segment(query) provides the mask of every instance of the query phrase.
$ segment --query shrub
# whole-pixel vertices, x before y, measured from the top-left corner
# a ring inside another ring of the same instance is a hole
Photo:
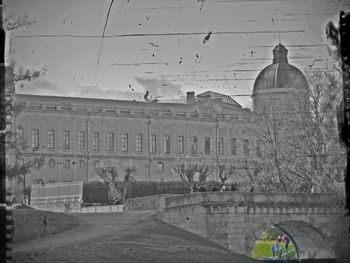
[[[185,184],[182,182],[177,181],[169,182],[149,182],[141,181],[139,182],[131,182],[129,189],[128,198],[132,198],[146,196],[164,194],[179,194],[188,193],[189,191]],[[119,184],[122,185],[122,183]]]
[[[282,236],[283,234],[283,232],[278,228],[272,228],[267,230],[262,233],[261,239],[265,241],[276,240],[278,236]]]

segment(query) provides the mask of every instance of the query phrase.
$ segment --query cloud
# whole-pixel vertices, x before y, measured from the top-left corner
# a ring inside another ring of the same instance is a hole
[[[143,100],[143,96],[144,94],[140,92],[126,91],[121,91],[109,89],[102,89],[93,85],[89,86],[87,86],[79,85],[74,96],[84,97],[95,98],[109,99],[128,100]]]
[[[135,77],[135,80],[143,87],[144,92],[149,91],[150,96],[148,97],[150,98],[170,99],[185,95],[184,94],[181,90],[181,86],[180,84],[176,84],[172,82],[164,77],[158,78],[151,78],[147,79],[143,78]]]
[[[38,80],[33,80],[29,82],[23,84],[23,86],[17,86],[16,89],[16,93],[34,94],[37,95],[48,95],[63,96],[67,95],[67,92],[63,89],[57,85],[44,79],[36,79]]]

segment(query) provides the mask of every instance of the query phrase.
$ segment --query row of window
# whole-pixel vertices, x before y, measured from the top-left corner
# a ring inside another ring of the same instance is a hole
[[[62,165],[64,169],[70,169],[71,167],[71,160],[67,159],[65,159],[64,161],[63,159]],[[48,162],[48,164],[49,168],[54,169],[56,168],[56,162],[54,159],[50,159]],[[79,169],[83,169],[86,167],[86,163],[85,160],[79,160],[78,163],[78,167]],[[96,161],[93,161],[93,167],[96,171],[100,166],[100,162],[98,160],[94,160]],[[162,162],[158,162],[157,164],[157,168],[159,171],[163,171],[164,169],[164,163]],[[75,163],[73,160],[72,164],[75,165]]]
[[[77,136],[77,146],[79,150],[85,150],[85,131],[78,131]],[[48,144],[47,145],[48,149],[55,149],[55,130],[48,130],[47,136],[48,140],[47,139]],[[69,130],[63,130],[63,149],[68,150],[71,148],[70,141],[71,138]],[[93,150],[98,151],[100,150],[100,132],[94,132],[92,139],[92,146]],[[31,144],[32,148],[39,148],[39,129],[33,129],[31,139],[32,137]],[[107,139],[107,151],[114,151],[114,133],[107,133],[106,137]],[[19,128],[16,133],[17,135],[17,140],[20,145],[23,143],[23,129]],[[123,136],[122,138],[124,138],[124,134]]]
[[[69,159],[64,159],[62,163],[62,167],[65,169],[70,169],[72,163],[74,166],[76,164],[75,161],[71,162],[71,160]],[[54,159],[50,159],[48,162],[48,167],[54,169],[56,166],[56,161]],[[77,164],[79,169],[84,169],[86,165],[86,164],[85,160],[79,160]],[[96,159],[93,163],[94,169],[97,169],[99,166],[99,161],[97,160]]]
[[[121,152],[129,152],[129,133],[121,133]],[[78,131],[77,136],[77,146],[78,150],[85,150],[85,131]],[[107,151],[114,152],[114,133],[110,132],[106,134],[106,147]],[[93,132],[92,139],[92,150],[96,151],[100,151],[100,132]],[[136,134],[135,141],[135,151],[139,153],[143,153],[143,134]],[[63,130],[63,150],[69,150],[71,146],[70,143],[70,130]],[[185,142],[184,136],[177,136],[176,146],[178,154],[184,154]],[[48,130],[47,134],[48,138],[48,149],[55,149],[55,130]],[[198,139],[195,135],[190,138],[190,154],[197,154],[198,148]],[[149,140],[150,153],[156,153],[157,149],[157,138],[155,134],[151,134]],[[32,129],[32,148],[39,148],[39,129]],[[170,135],[164,135],[163,140],[164,153],[170,153],[171,140]],[[218,140],[217,150],[219,155],[224,155],[225,143],[224,137],[219,137]],[[211,154],[211,146],[210,137],[204,137],[204,153],[208,155]],[[236,138],[231,138],[230,141],[231,151],[231,155],[237,155],[237,142]],[[243,139],[243,154],[247,156],[250,154],[249,139]],[[23,129],[18,129],[17,132],[18,139],[20,143],[23,141]],[[261,156],[261,141],[258,139],[256,151],[258,156]]]

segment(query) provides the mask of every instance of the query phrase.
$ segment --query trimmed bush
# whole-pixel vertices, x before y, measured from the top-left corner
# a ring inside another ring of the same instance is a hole
[[[283,231],[278,228],[274,227],[276,228],[267,229],[269,230],[264,231],[261,237],[262,240],[267,241],[273,240],[277,240],[278,235],[279,236],[281,236],[283,235]]]
[[[129,187],[128,198],[132,198],[146,196],[164,194],[181,194],[188,193],[189,191],[185,184],[181,182],[149,182],[141,181],[139,182],[132,182]]]

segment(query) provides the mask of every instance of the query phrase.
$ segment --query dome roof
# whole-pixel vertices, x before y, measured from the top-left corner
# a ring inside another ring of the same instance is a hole
[[[280,42],[273,50],[273,63],[262,70],[259,74],[255,81],[253,90],[253,94],[259,91],[271,89],[284,89],[289,88],[304,89],[308,90],[308,84],[305,76],[300,70],[293,66],[288,63],[287,55],[288,51]]]

